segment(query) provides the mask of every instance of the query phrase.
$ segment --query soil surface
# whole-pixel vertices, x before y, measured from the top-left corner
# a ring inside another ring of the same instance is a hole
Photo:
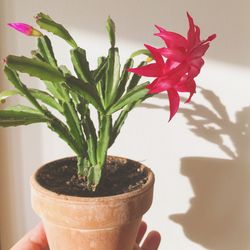
[[[36,178],[39,184],[45,188],[59,194],[82,197],[99,197],[117,195],[132,191],[139,188],[147,182],[147,170],[139,163],[131,160],[113,157],[109,156],[106,162],[106,165],[104,169],[102,178],[95,192],[92,192],[87,189],[87,181],[77,176],[77,165],[76,158],[66,158],[58,161],[53,164],[48,164],[38,171]]]

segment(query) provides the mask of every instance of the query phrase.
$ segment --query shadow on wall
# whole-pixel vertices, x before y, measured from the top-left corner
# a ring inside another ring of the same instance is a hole
[[[246,250],[250,249],[250,240],[249,236],[250,228],[250,156],[249,152],[250,146],[250,107],[246,107],[236,113],[236,122],[231,121],[224,106],[213,92],[202,88],[201,93],[212,106],[211,110],[204,106],[191,101],[192,109],[179,109],[187,120],[192,132],[196,135],[210,142],[215,144],[232,159],[223,159],[196,157],[187,157],[181,159],[181,173],[189,179],[193,189],[194,195],[190,202],[190,209],[184,214],[175,214],[170,216],[170,219],[182,226],[185,234],[189,239],[211,250]],[[233,147],[229,147],[223,140],[226,135],[232,142]],[[143,107],[152,108],[160,108],[150,104],[144,104]]]

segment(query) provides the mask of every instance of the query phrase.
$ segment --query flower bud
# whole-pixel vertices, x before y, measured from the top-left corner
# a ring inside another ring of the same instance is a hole
[[[24,23],[8,23],[8,27],[9,26],[14,29],[28,36],[42,36],[43,34],[41,32],[29,25]]]

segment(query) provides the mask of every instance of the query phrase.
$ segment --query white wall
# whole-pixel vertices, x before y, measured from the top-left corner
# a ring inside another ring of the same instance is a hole
[[[159,46],[160,41],[152,36],[154,23],[185,34],[187,28],[186,9],[190,12],[201,27],[203,38],[212,33],[217,33],[218,37],[212,44],[207,56],[206,64],[197,81],[198,85],[206,89],[194,96],[192,105],[185,104],[172,122],[168,123],[167,99],[165,95],[160,95],[133,111],[114,147],[110,149],[110,154],[125,156],[140,161],[153,168],[156,175],[155,200],[152,208],[145,217],[150,227],[159,230],[162,235],[161,250],[201,250],[205,249],[220,250],[250,250],[250,213],[249,183],[250,103],[249,95],[250,63],[249,0],[230,1],[226,0],[195,1],[157,0],[153,1],[137,0],[117,1],[77,0],[72,1],[0,0],[0,40],[1,58],[9,54],[26,54],[35,46],[34,39],[22,36],[4,26],[6,22],[20,21],[34,24],[32,17],[40,11],[46,12],[70,29],[72,34],[81,46],[87,49],[92,66],[98,55],[106,53],[108,42],[105,32],[105,21],[109,13],[116,22],[118,33],[118,41],[123,61],[134,50],[146,43]],[[29,176],[39,165],[73,153],[53,134],[43,125],[33,125],[28,127],[0,129],[1,219],[1,239],[2,249],[6,250],[21,236],[39,220],[30,208],[29,196]],[[58,39],[53,39],[56,44],[56,53],[61,62],[69,64],[69,55],[64,52],[67,45]],[[0,90],[9,86],[1,73]],[[28,84],[41,86],[35,79],[24,78]],[[11,103],[17,102],[12,99]]]

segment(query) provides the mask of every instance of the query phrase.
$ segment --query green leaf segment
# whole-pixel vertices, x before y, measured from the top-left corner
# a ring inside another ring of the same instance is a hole
[[[7,57],[4,71],[10,83],[14,88],[0,93],[0,103],[15,95],[19,95],[27,99],[32,107],[19,105],[0,110],[0,127],[25,125],[36,123],[44,123],[70,146],[77,156],[78,164],[78,175],[86,178],[90,189],[94,191],[101,179],[109,147],[111,147],[120,132],[129,112],[139,103],[149,97],[146,87],[147,83],[139,84],[140,76],[131,76],[127,69],[133,66],[135,56],[146,52],[144,50],[133,53],[121,69],[119,51],[115,44],[115,24],[109,16],[106,26],[111,46],[107,55],[98,58],[98,66],[95,70],[91,70],[87,58],[86,51],[78,46],[67,30],[62,26],[43,13],[39,13],[36,18],[37,24],[43,29],[63,39],[72,47],[70,51],[71,59],[75,73],[71,73],[65,66],[59,66],[54,54],[52,45],[48,36],[42,35],[38,38],[37,49],[32,52],[32,57],[17,56],[11,55]],[[19,73],[24,73],[39,79],[45,84],[47,91],[27,87],[20,79]],[[97,111],[99,123],[95,125],[92,119],[93,107]],[[139,65],[146,65],[145,61]],[[112,115],[118,111],[118,115]],[[58,113],[62,114],[57,117]]]

